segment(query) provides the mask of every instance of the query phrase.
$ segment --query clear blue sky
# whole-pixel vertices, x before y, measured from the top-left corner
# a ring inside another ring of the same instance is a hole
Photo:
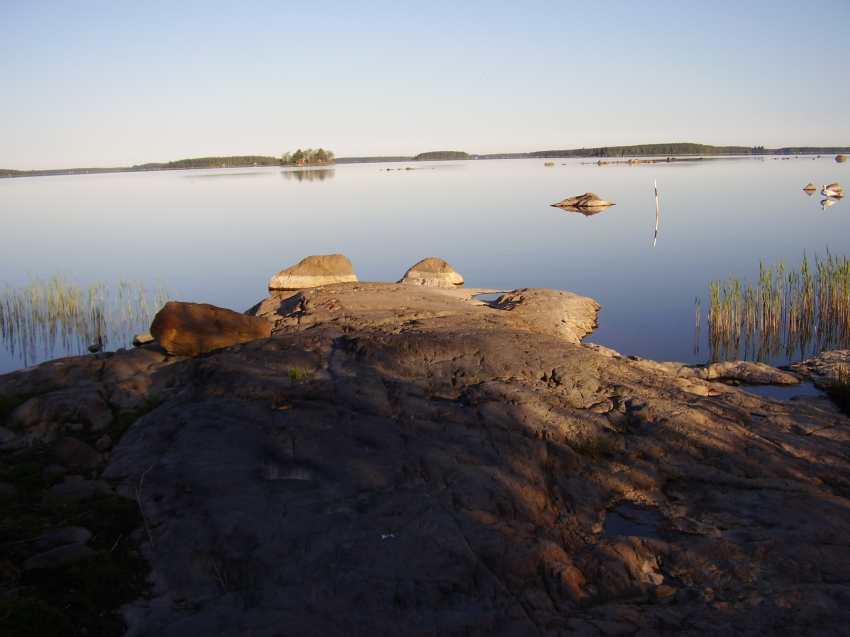
[[[850,137],[850,1],[833,2],[515,2],[334,2],[329,0],[288,2],[26,1],[0,0],[0,167],[23,168],[120,165],[193,156],[233,154],[277,154],[302,146],[327,146],[340,155],[409,154],[437,148],[489,152],[672,141],[757,145],[849,145]]]

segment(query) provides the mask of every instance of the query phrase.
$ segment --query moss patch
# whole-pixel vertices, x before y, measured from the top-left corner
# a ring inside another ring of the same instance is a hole
[[[143,524],[135,501],[115,495],[106,495],[61,507],[47,506],[42,499],[49,485],[43,478],[43,467],[51,460],[47,447],[37,447],[20,453],[0,455],[0,480],[13,484],[18,492],[15,498],[4,501],[0,518],[0,565],[6,565],[0,583],[0,599],[6,598],[0,605],[0,633],[1,637],[46,636],[58,635],[73,637],[78,635],[116,637],[124,634],[125,626],[117,611],[122,605],[144,596],[149,568],[133,538],[134,531]],[[87,543],[96,553],[91,558],[54,569],[23,570],[23,563],[37,551],[32,541],[50,529],[79,525],[91,531],[93,538]]]

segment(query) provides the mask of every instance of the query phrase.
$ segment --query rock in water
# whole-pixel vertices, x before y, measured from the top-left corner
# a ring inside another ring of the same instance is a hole
[[[835,160],[835,161],[839,163],[843,163],[847,161],[847,156],[842,154],[836,155]]]
[[[149,331],[161,346],[172,355],[192,356],[244,342],[270,337],[273,324],[265,319],[249,316],[213,305],[170,301],[156,315]]]
[[[843,198],[845,193],[842,185],[837,182],[833,182],[823,187],[821,193],[825,196],[837,198]]]
[[[809,182],[804,186],[802,190],[810,196],[814,194],[817,190],[816,186],[811,182]]]
[[[313,255],[305,258],[295,265],[283,270],[271,278],[268,285],[270,290],[296,290],[338,283],[358,282],[358,280],[350,260],[342,254],[334,254],[330,255]]]
[[[596,194],[591,192],[587,192],[581,195],[570,197],[551,205],[554,207],[564,208],[569,210],[582,211],[586,209],[596,209],[608,207],[616,204],[602,199]]]
[[[442,288],[451,288],[464,285],[464,278],[453,269],[449,263],[442,259],[434,257],[429,257],[420,261],[407,270],[399,283]]]

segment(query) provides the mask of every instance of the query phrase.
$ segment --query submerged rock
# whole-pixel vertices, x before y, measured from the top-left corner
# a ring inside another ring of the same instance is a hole
[[[581,195],[567,198],[551,206],[568,210],[582,212],[590,211],[594,214],[602,209],[615,205],[614,203],[601,199],[596,193],[588,192]]]
[[[816,356],[791,365],[791,369],[809,379],[818,387],[825,388],[835,381],[843,376],[850,377],[850,350],[834,350],[820,353]]]
[[[730,361],[709,364],[700,370],[700,375],[707,380],[733,380],[756,385],[795,385],[800,383],[800,379],[795,375],[763,363],[751,361]]]
[[[266,338],[271,334],[272,324],[265,319],[250,316],[212,305],[170,301],[156,315],[151,325],[150,331],[160,345],[171,354],[183,356],[192,356],[240,343]]]
[[[271,278],[268,285],[269,290],[296,290],[332,284],[354,282],[358,280],[350,260],[342,254],[333,254],[329,255],[318,255],[308,256],[295,265],[283,270]]]
[[[445,260],[433,256],[420,261],[407,270],[399,283],[434,287],[451,288],[464,285],[464,278],[452,268]]]

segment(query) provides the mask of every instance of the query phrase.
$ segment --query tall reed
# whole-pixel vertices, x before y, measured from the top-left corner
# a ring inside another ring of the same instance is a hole
[[[113,287],[101,282],[84,288],[70,282],[59,274],[46,280],[34,279],[25,285],[17,287],[6,285],[0,292],[0,338],[8,351],[26,365],[52,357],[58,353],[66,354],[83,353],[91,344],[99,344],[105,347],[126,345],[135,333],[146,328],[155,313],[168,299],[168,291],[161,285],[150,291],[140,282],[121,281]]]
[[[850,347],[850,261],[845,257],[838,258],[828,253],[825,258],[814,257],[814,272],[805,253],[798,270],[787,270],[783,262],[771,267],[760,262],[758,282],[751,286],[737,278],[709,282],[708,333],[711,360],[725,360],[739,358],[766,360],[783,355],[787,358],[803,357],[826,349]],[[696,330],[701,330],[701,310],[697,299]]]

